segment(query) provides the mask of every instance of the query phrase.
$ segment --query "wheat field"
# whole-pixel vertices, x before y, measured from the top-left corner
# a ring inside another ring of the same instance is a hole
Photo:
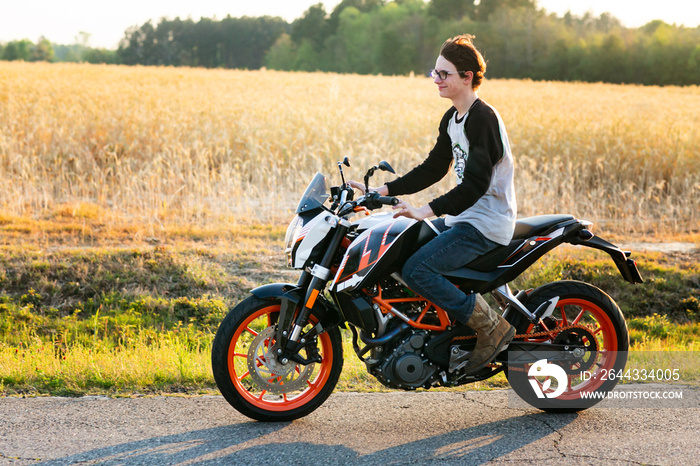
[[[211,227],[234,224],[286,223],[309,179],[317,170],[327,175],[329,183],[338,183],[336,162],[348,155],[353,166],[345,170],[348,177],[360,180],[368,166],[387,159],[400,175],[422,160],[435,142],[438,122],[450,103],[440,97],[429,78],[150,67],[0,62],[0,215],[48,217],[63,208],[91,209],[107,221],[132,222],[146,225],[189,224]],[[520,216],[567,212],[595,222],[605,231],[640,236],[697,234],[700,221],[700,88],[542,82],[486,79],[479,96],[498,109],[506,124],[516,163],[516,187]],[[448,175],[440,184],[408,199],[420,204],[453,185],[453,176]],[[375,185],[391,179],[390,175],[378,174]]]

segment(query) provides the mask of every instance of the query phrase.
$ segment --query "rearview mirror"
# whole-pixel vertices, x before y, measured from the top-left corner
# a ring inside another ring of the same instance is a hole
[[[388,162],[384,161],[380,161],[377,167],[381,170],[383,171],[387,171],[393,174],[395,174],[395,172],[394,170]]]

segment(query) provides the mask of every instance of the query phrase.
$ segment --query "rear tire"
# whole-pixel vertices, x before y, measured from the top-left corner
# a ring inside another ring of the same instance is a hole
[[[342,342],[339,328],[332,328],[318,336],[318,351],[322,359],[322,363],[312,363],[305,366],[291,361],[284,366],[269,354],[275,352],[275,328],[280,308],[280,300],[266,300],[251,296],[232,309],[222,322],[215,336],[212,351],[212,369],[217,386],[226,400],[239,412],[253,419],[261,421],[290,421],[307,415],[320,406],[331,394],[339,378],[343,365]],[[318,321],[312,314],[308,328]]]
[[[553,298],[560,298],[551,316],[556,320],[556,327],[565,327],[575,324],[584,325],[588,330],[573,329],[569,331],[568,340],[563,332],[558,338],[577,344],[584,344],[588,349],[583,362],[562,366],[567,375],[567,386],[563,393],[555,398],[538,398],[531,384],[531,380],[536,380],[544,395],[552,394],[558,386],[554,377],[528,377],[528,371],[532,364],[509,367],[506,373],[511,387],[528,404],[548,412],[574,412],[591,407],[603,398],[582,398],[582,393],[598,392],[598,396],[613,390],[620,378],[606,376],[612,371],[618,372],[625,368],[629,346],[629,335],[625,320],[617,304],[603,291],[589,284],[575,281],[561,281],[548,284],[536,289],[528,298],[526,306],[532,312],[542,304]],[[517,334],[537,333],[533,325],[523,317],[516,325]],[[549,337],[530,338],[524,337],[520,341],[547,342],[557,340]],[[585,371],[590,374],[590,378],[580,376]]]

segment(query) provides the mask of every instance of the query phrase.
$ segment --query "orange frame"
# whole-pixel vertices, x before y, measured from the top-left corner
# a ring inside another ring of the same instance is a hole
[[[428,301],[421,313],[416,320],[410,320],[407,322],[410,326],[419,329],[426,330],[445,331],[451,324],[450,318],[444,310]],[[373,302],[379,305],[384,314],[391,313],[395,315],[392,311],[393,303],[401,303],[427,301],[426,299],[421,297],[405,298],[397,298],[383,299],[381,287],[377,284],[378,295],[372,298]],[[440,325],[423,324],[422,321],[427,314],[428,310],[433,306],[435,307]]]

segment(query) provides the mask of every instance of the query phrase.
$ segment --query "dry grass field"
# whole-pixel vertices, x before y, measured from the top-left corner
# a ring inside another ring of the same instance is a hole
[[[385,158],[402,174],[425,156],[437,134],[437,123],[450,102],[440,99],[430,78],[393,77],[247,71],[0,62],[0,225],[27,219],[77,217],[107,224],[136,225],[143,236],[173,225],[216,229],[236,225],[286,223],[307,181],[318,170],[337,183],[335,162],[349,155],[352,165],[346,174],[359,180],[367,167]],[[499,110],[507,125],[517,165],[516,186],[521,216],[558,212],[569,213],[597,222],[599,229],[613,234],[697,239],[700,220],[700,87],[658,87],[503,80],[486,80],[479,95]],[[448,176],[432,191],[412,198],[417,203],[450,186],[454,177]]]

